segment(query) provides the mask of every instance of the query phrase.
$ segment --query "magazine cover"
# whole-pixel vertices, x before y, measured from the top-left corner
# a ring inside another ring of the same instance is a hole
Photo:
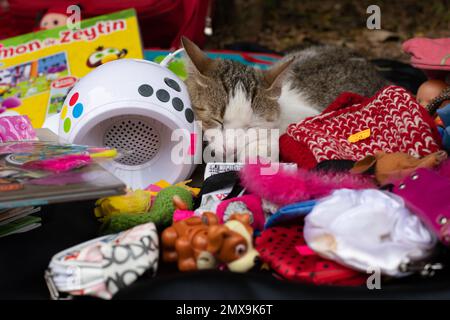
[[[65,168],[56,170],[34,165],[48,159],[60,159],[65,156],[76,155],[96,155],[100,156],[108,152],[108,148],[99,148],[80,145],[57,143],[54,135],[46,129],[39,129],[44,132],[39,134],[42,140],[36,141],[9,142],[0,144],[0,222],[2,209],[43,205],[60,202],[77,201],[98,198],[125,193],[126,188],[125,184],[103,168],[97,161],[81,162],[70,169]]]
[[[35,128],[40,128],[47,117],[60,111],[63,102],[70,89],[80,77],[85,75],[96,67],[106,62],[122,58],[143,58],[142,48],[135,10],[131,9],[80,21],[80,28],[72,30],[65,26],[53,29],[35,32],[4,40],[0,42],[0,104],[7,99],[12,99],[16,107],[5,112],[11,115],[24,114],[28,115]]]

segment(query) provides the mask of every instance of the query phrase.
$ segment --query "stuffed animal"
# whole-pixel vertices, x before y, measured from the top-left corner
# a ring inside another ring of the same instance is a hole
[[[368,171],[369,169],[374,168],[375,172],[375,177],[378,183],[382,185],[404,178],[418,168],[432,168],[437,166],[448,157],[445,151],[439,151],[418,159],[408,154],[399,152],[393,153],[378,152],[374,156],[370,155],[355,163],[354,167],[351,170],[352,173],[363,173]]]
[[[173,214],[176,209],[187,210],[193,210],[193,202],[192,193],[185,188],[178,186],[171,186],[161,190],[156,197],[154,202],[150,210],[150,215],[153,222],[159,227],[165,227],[169,226],[172,222],[173,218]]]
[[[118,233],[132,228],[139,225],[151,222],[151,216],[147,211],[142,213],[123,213],[112,216],[104,221],[100,229],[100,235],[113,234]]]
[[[131,214],[136,213],[148,212],[150,205],[150,192],[148,191],[138,189],[134,191],[128,191],[126,195],[114,196],[98,199],[95,204],[96,206],[94,210],[95,216],[99,218],[100,221],[105,221],[115,215],[125,213]]]
[[[163,231],[161,239],[162,243],[162,251],[163,261],[168,262],[177,262],[180,271],[191,271],[215,268],[221,263],[225,264],[231,272],[246,272],[254,266],[258,252],[254,249],[253,242],[253,230],[250,224],[250,214],[233,214],[227,222],[223,224],[219,224],[219,220],[217,216],[210,212],[205,212],[201,217],[195,216],[184,220],[178,221]]]
[[[176,186],[170,186],[161,190],[156,197],[150,210],[149,207],[150,191],[137,190],[124,196],[118,196],[100,199],[97,204],[99,205],[95,210],[96,215],[102,217],[103,224],[100,229],[100,234],[108,234],[120,232],[131,228],[137,225],[152,222],[160,228],[166,227],[171,224],[175,210],[191,210],[193,206],[192,194],[187,188]],[[110,201],[105,203],[106,199]],[[108,213],[105,216],[104,212]]]

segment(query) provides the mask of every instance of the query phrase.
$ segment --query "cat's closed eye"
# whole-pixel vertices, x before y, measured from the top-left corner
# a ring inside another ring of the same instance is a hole
[[[213,119],[215,118],[211,119],[212,121],[218,125],[218,126],[223,127],[223,122],[217,119]]]

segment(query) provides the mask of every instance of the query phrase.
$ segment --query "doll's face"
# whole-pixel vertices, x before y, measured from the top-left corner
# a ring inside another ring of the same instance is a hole
[[[418,90],[416,98],[417,98],[417,102],[424,107],[425,107],[435,98],[440,95],[443,90],[448,86],[445,82],[438,80],[428,80],[421,85]]]
[[[59,13],[47,13],[49,14],[45,14],[43,18],[41,19],[40,26],[41,29],[50,29],[61,26],[65,25],[67,21],[67,16],[63,14]]]

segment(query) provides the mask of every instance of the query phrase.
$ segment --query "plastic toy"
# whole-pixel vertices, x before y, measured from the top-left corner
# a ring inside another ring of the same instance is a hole
[[[164,66],[169,60],[164,60],[161,65],[143,60],[131,59],[121,59],[105,63],[98,67],[79,81],[67,96],[60,115],[59,132],[60,140],[89,145],[108,146],[116,148],[122,156],[102,165],[134,189],[146,188],[149,182],[164,179],[171,183],[186,179],[192,172],[201,154],[201,148],[195,146],[197,139],[201,138],[195,125],[193,112],[186,87],[177,76]],[[55,122],[54,118],[47,123]]]
[[[250,216],[246,214],[233,215],[224,225],[219,224],[217,216],[210,212],[206,212],[200,217],[192,217],[175,223],[170,227],[164,230],[161,236],[163,260],[166,262],[177,262],[180,271],[191,271],[216,268],[220,263],[225,264],[231,272],[246,272],[254,266],[258,252],[254,249],[252,241],[253,230],[250,225]]]

